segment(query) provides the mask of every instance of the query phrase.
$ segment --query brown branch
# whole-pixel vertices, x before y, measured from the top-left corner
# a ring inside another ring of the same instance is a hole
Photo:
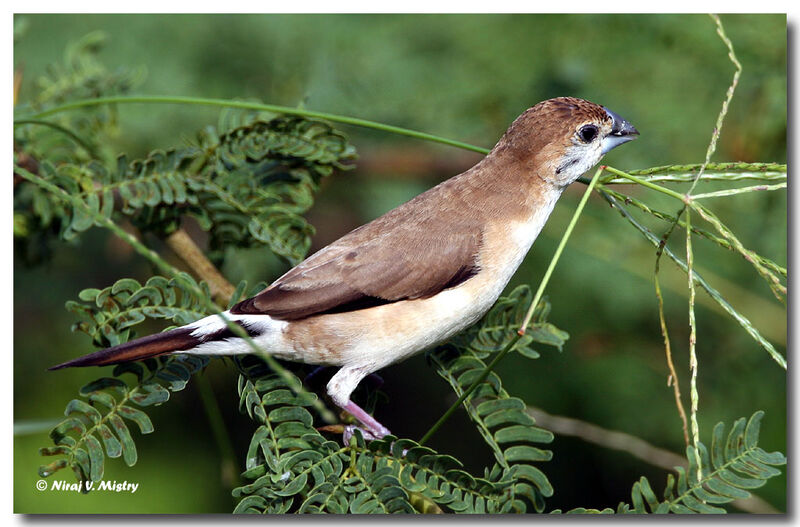
[[[676,466],[687,467],[687,460],[682,456],[667,450],[655,446],[637,437],[623,432],[606,429],[591,423],[572,418],[552,415],[538,408],[527,406],[526,410],[529,415],[534,418],[538,425],[559,435],[576,437],[583,440],[606,448],[618,450],[628,453],[645,462],[668,471],[673,471]],[[733,500],[730,504],[743,511],[756,514],[780,514],[778,510],[761,498],[751,493],[750,498]]]
[[[235,288],[218,270],[208,259],[182,227],[165,238],[167,244],[192,270],[197,277],[207,283],[213,300],[221,306],[226,306],[233,296]]]

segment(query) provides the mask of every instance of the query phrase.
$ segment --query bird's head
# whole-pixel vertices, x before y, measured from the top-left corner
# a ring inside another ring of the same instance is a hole
[[[511,155],[519,162],[523,163],[539,177],[558,186],[567,186],[600,161],[603,155],[619,145],[634,139],[639,133],[633,125],[607,108],[582,99],[567,97],[561,97],[544,101],[530,108],[514,121],[493,151],[502,156]]]

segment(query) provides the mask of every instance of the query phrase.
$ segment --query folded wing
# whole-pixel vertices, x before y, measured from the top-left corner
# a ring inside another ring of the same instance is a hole
[[[482,233],[480,224],[466,215],[450,215],[445,221],[437,214],[421,214],[407,215],[402,207],[354,231],[316,253],[288,272],[259,294],[238,304],[231,309],[232,314],[266,314],[278,319],[295,320],[318,314],[345,311],[408,299],[428,297],[468,279],[479,270],[478,254]]]

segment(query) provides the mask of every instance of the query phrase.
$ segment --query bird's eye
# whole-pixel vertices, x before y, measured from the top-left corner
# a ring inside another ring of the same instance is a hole
[[[592,125],[583,125],[578,131],[578,135],[584,143],[589,143],[596,137],[598,130],[596,126]]]

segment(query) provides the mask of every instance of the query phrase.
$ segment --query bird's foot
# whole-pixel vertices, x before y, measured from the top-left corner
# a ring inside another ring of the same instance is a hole
[[[354,417],[361,424],[357,425],[332,425],[319,428],[320,431],[335,433],[342,432],[343,444],[348,445],[354,434],[355,430],[359,430],[362,436],[366,441],[370,441],[382,438],[392,433],[388,429],[376,420],[369,414],[351,401],[346,401],[348,402],[340,407]]]
[[[367,433],[372,436],[372,439],[379,439],[392,433],[388,429],[376,420],[369,414],[351,401],[349,401],[341,408],[357,419],[364,427],[359,427],[362,431]],[[366,434],[363,436],[367,439]]]
[[[380,436],[376,436],[372,431],[356,425],[345,425],[342,437],[344,445],[349,445],[353,436],[354,436],[356,429],[360,432],[362,436],[365,441],[372,441],[380,438]]]

